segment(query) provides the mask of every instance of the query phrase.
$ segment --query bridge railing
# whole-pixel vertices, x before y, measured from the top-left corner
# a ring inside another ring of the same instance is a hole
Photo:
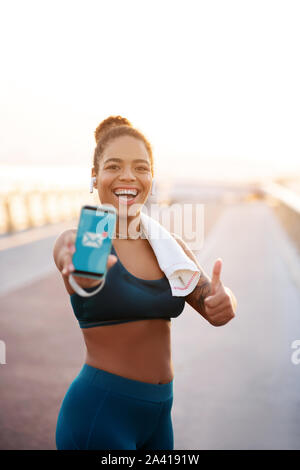
[[[268,183],[262,186],[262,190],[264,193],[267,200],[273,208],[275,212],[278,216],[282,224],[297,247],[300,254],[300,195],[294,191],[277,183]]]
[[[73,219],[78,216],[82,204],[86,203],[88,198],[86,190],[45,190],[37,189],[24,191],[16,189],[5,193],[0,193],[0,234],[7,234],[26,229]]]
[[[91,204],[95,205],[99,204],[99,199],[96,190],[92,194],[85,188],[74,188],[70,189],[48,188],[37,187],[33,189],[26,189],[21,187],[17,187],[5,192],[0,192],[0,235],[11,234],[19,231],[49,224],[53,224],[76,219],[79,217],[81,207],[85,204]],[[168,203],[168,188],[163,185],[157,184],[158,194],[154,197],[157,203],[164,205]]]

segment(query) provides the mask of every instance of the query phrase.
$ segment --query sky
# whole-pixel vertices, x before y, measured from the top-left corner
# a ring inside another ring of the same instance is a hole
[[[122,1],[116,0],[56,0],[48,1],[0,1],[0,34],[1,56],[0,97],[0,164],[15,165],[22,172],[23,166],[66,168],[82,167],[89,175],[95,143],[94,130],[101,121],[111,115],[123,115],[152,143],[156,175],[163,177],[167,176],[245,178],[255,175],[300,174],[300,61],[300,1],[236,0],[183,0]]]

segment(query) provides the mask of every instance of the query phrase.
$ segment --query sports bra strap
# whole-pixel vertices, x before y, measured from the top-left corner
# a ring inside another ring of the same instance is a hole
[[[94,295],[102,289],[105,283],[106,274],[102,279],[102,281],[101,283],[95,291],[89,292],[85,291],[81,286],[79,286],[72,275],[73,274],[70,274],[68,279],[70,284],[73,288],[77,294],[83,297],[89,297]]]

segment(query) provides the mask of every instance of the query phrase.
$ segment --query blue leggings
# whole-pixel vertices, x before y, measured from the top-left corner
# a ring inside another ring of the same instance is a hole
[[[173,400],[173,380],[165,384],[154,384],[130,379],[84,364],[78,375],[70,385],[62,402],[58,417],[56,431],[56,446],[58,450],[73,449],[82,450],[86,449],[101,450],[122,450],[126,449],[143,450],[173,450],[173,432],[171,416],[171,411]]]

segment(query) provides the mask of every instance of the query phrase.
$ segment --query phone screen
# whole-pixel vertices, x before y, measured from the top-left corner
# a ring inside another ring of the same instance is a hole
[[[111,251],[112,238],[114,233],[116,220],[116,214],[112,211],[110,212],[95,206],[84,206],[81,211],[75,244],[76,251],[73,256],[72,261],[75,268],[74,275],[93,278],[102,278],[106,271],[107,258]]]

